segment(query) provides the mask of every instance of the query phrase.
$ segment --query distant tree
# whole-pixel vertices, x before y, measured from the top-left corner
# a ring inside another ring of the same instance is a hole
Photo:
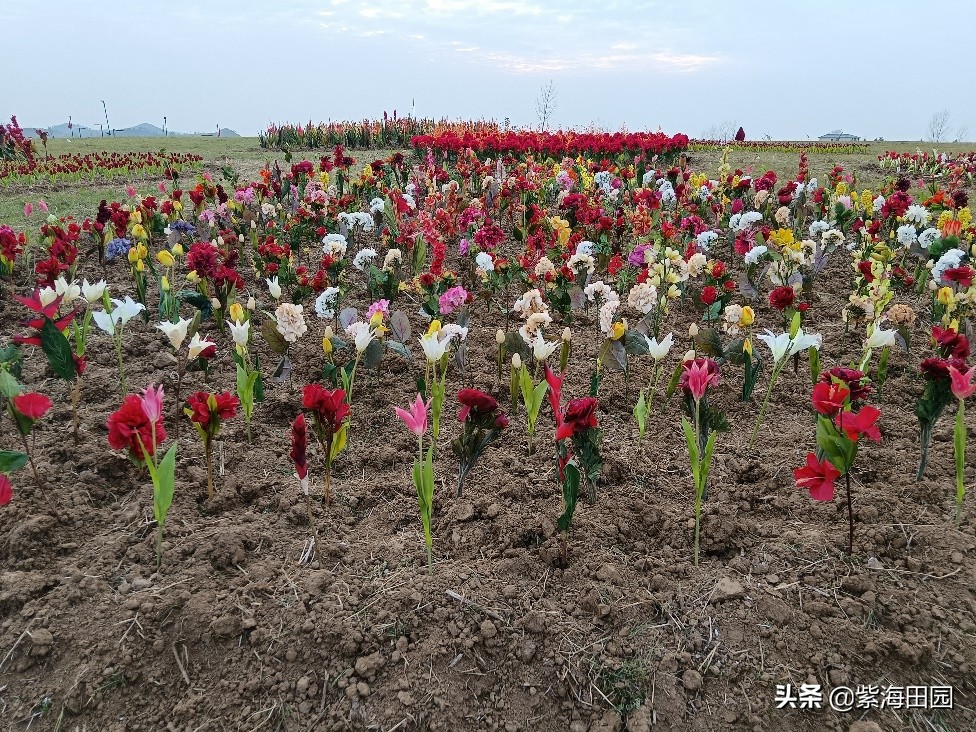
[[[723,142],[727,142],[733,138],[739,125],[736,121],[727,121],[718,124],[714,124],[707,128],[703,133],[703,139]]]
[[[967,125],[963,124],[957,130],[954,142],[964,142],[968,140],[969,130]]]
[[[951,117],[949,110],[945,108],[932,114],[928,124],[928,140],[932,142],[939,142],[944,141],[948,134],[950,125]]]
[[[745,141],[746,137],[744,130],[742,126],[740,126],[737,131],[735,135],[735,142],[741,142]]]
[[[547,84],[542,85],[539,95],[536,101],[536,111],[540,126],[543,131],[547,129],[553,113],[557,105],[557,89],[554,80],[550,79]]]

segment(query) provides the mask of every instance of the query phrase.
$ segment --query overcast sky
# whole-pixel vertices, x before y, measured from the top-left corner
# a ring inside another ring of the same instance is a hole
[[[838,128],[869,138],[918,140],[926,136],[931,114],[946,107],[951,113],[950,140],[965,126],[967,139],[976,138],[976,99],[968,87],[973,67],[965,49],[947,52],[960,38],[951,28],[970,30],[976,25],[976,1],[944,0],[937,4],[899,0],[823,0],[807,4],[754,0],[640,1],[546,0],[235,0],[144,2],[136,0],[2,1],[0,11],[7,60],[0,84],[0,116],[16,114],[23,125],[48,125],[68,121],[95,126],[104,119],[100,100],[106,100],[112,126],[120,128],[147,121],[181,131],[209,131],[220,125],[251,136],[271,123],[373,118],[385,111],[438,117],[511,119],[513,124],[537,124],[536,103],[542,85],[552,80],[557,90],[554,125],[682,131],[694,137],[728,121],[743,125],[749,138],[808,139]]]

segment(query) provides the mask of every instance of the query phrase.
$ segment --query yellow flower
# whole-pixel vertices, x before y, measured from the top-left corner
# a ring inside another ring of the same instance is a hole
[[[435,319],[431,323],[428,328],[426,334],[427,337],[430,337],[440,331],[442,327],[441,321]]]
[[[173,201],[173,210],[176,212],[182,212],[184,207],[183,206],[182,202],[178,201]]]
[[[135,264],[135,268],[137,272],[144,272],[146,268],[145,265],[145,260],[139,259]]]
[[[557,235],[559,246],[565,246],[569,239],[571,234],[571,230],[568,221],[559,217],[554,216],[550,218],[550,223],[554,231]]]
[[[142,213],[138,209],[131,212],[129,217],[130,221],[136,224],[142,224]]]
[[[744,339],[743,346],[743,352],[748,354],[748,355],[752,356],[753,350],[751,339],[747,337]]]
[[[742,307],[742,312],[739,321],[739,327],[747,327],[753,324],[755,319],[755,314],[753,309],[748,305]]]
[[[170,289],[170,284],[167,276],[163,275],[161,278],[161,286],[164,292],[168,292]]]
[[[240,303],[234,302],[229,309],[229,315],[231,320],[238,324],[244,323],[244,310]]]
[[[842,196],[847,195],[849,190],[847,184],[842,181],[837,183],[835,190],[837,196]]]
[[[159,263],[165,267],[171,267],[175,264],[175,260],[172,254],[167,250],[162,250],[157,253],[156,258]]]
[[[967,228],[973,223],[973,217],[969,207],[964,207],[959,210],[957,214],[958,219],[963,228]]]
[[[324,336],[322,342],[323,351],[326,355],[330,355],[333,351],[333,346],[332,342],[328,336]]]
[[[939,303],[945,306],[951,305],[953,301],[953,293],[951,287],[945,286],[938,290],[937,298]]]
[[[769,240],[771,243],[780,248],[793,248],[795,242],[795,238],[792,230],[790,229],[780,228],[770,233]]]
[[[200,278],[195,270],[191,270],[187,275],[187,281],[192,284],[197,283]]]
[[[330,179],[329,172],[323,171],[319,173],[319,178],[323,186],[327,187],[329,183]]]
[[[370,324],[374,329],[378,329],[382,327],[383,321],[383,311],[377,311],[372,314],[370,320]]]
[[[177,243],[172,247],[172,251],[173,255],[177,256],[181,256],[184,254],[184,250],[181,244]]]
[[[860,203],[862,208],[866,211],[871,211],[873,206],[873,195],[871,191],[866,189],[861,192],[860,197]]]
[[[132,227],[130,234],[133,238],[142,240],[149,238],[146,230],[141,224],[137,224]]]
[[[619,340],[623,337],[627,330],[626,322],[621,322],[617,321],[611,327],[610,336],[612,340]]]

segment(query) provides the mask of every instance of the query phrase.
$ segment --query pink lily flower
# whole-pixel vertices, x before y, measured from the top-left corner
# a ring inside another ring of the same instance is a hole
[[[976,366],[971,367],[966,371],[961,371],[951,364],[949,370],[951,378],[951,389],[953,394],[957,399],[964,400],[976,393],[976,383],[974,383],[974,375],[976,375]]]
[[[47,204],[43,199],[39,199],[37,203],[38,207],[46,214],[50,212]]]
[[[33,204],[27,201],[24,206],[24,214],[25,218],[30,218],[33,212]]]
[[[717,374],[710,372],[708,363],[703,359],[697,359],[686,364],[685,367],[687,378],[687,386],[692,396],[696,402],[700,401],[703,397],[708,387],[718,381]]]
[[[427,412],[428,406],[423,400],[419,392],[415,401],[409,405],[408,411],[398,407],[394,408],[397,416],[402,420],[411,432],[418,436],[422,436],[427,431]]]

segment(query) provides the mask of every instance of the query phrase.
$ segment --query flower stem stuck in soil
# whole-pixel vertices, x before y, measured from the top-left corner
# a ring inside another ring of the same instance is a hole
[[[849,470],[845,475],[848,514],[849,522],[849,537],[847,551],[848,555],[852,554],[853,547],[854,527],[854,523],[852,507],[852,501]]]

